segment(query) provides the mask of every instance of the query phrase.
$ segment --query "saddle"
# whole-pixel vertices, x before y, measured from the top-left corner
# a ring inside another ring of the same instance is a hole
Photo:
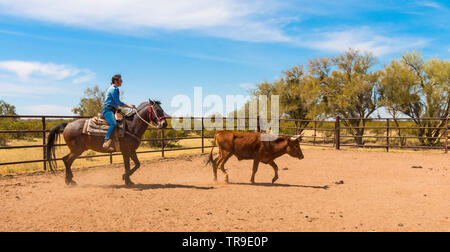
[[[85,122],[82,133],[85,134],[95,136],[105,136],[109,127],[109,125],[101,113],[96,116],[91,118]],[[115,114],[117,125],[112,134],[112,138],[114,146],[116,152],[120,152],[120,148],[119,139],[125,136],[125,122],[122,115],[119,113]]]

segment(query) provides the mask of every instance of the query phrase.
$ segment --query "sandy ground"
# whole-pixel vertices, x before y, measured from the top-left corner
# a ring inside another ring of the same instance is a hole
[[[280,178],[275,185],[270,184],[274,171],[269,165],[261,165],[256,177],[256,185],[249,184],[252,161],[238,161],[233,156],[227,164],[231,184],[225,184],[220,170],[218,183],[214,182],[211,167],[204,167],[206,155],[144,162],[143,166],[131,177],[137,185],[127,188],[121,179],[123,168],[117,164],[74,171],[74,178],[79,184],[75,187],[64,186],[64,173],[6,177],[0,178],[0,231],[450,231],[450,154],[417,152],[395,153],[344,150],[346,151],[306,149],[304,161],[285,156],[277,160]]]

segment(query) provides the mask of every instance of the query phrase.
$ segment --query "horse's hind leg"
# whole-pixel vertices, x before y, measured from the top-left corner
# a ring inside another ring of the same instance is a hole
[[[76,185],[76,182],[72,180],[73,176],[71,169],[71,166],[76,158],[80,156],[80,154],[72,153],[71,151],[71,153],[63,157],[63,161],[65,165],[66,169],[65,176],[66,174],[65,183],[68,185]]]

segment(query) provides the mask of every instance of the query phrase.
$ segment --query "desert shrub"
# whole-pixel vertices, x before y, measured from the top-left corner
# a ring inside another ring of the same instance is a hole
[[[0,136],[0,146],[6,146],[7,144],[7,138],[3,136]]]
[[[90,150],[86,152],[85,155],[88,156],[93,156],[97,154],[93,151],[91,150]],[[85,159],[88,161],[94,161],[94,158],[93,157],[89,157]]]
[[[161,142],[159,139],[161,138],[161,130],[158,131],[154,130],[147,130],[145,134],[143,135],[142,139],[147,140],[157,139],[159,140],[152,141],[143,141],[142,144],[143,146],[150,147],[161,148]],[[165,129],[164,132],[164,138],[175,138],[186,137],[188,136],[188,132],[184,130]],[[167,147],[172,147],[177,146],[178,141],[180,140],[164,140],[164,146]]]

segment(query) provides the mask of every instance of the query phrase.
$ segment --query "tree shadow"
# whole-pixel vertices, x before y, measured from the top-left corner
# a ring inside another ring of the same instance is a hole
[[[141,191],[145,190],[160,189],[174,189],[178,188],[191,189],[204,190],[208,190],[215,189],[215,187],[205,187],[189,185],[175,184],[137,184],[133,185],[84,185],[81,187],[89,187],[102,188],[123,189],[129,189]]]
[[[306,188],[321,189],[325,190],[329,189],[329,187],[328,185],[322,186],[316,186],[300,185],[282,184],[274,183],[276,184],[268,183],[253,183],[255,184],[249,183],[234,183],[230,182],[229,184],[235,185],[239,185],[256,186],[275,187],[287,187]]]

